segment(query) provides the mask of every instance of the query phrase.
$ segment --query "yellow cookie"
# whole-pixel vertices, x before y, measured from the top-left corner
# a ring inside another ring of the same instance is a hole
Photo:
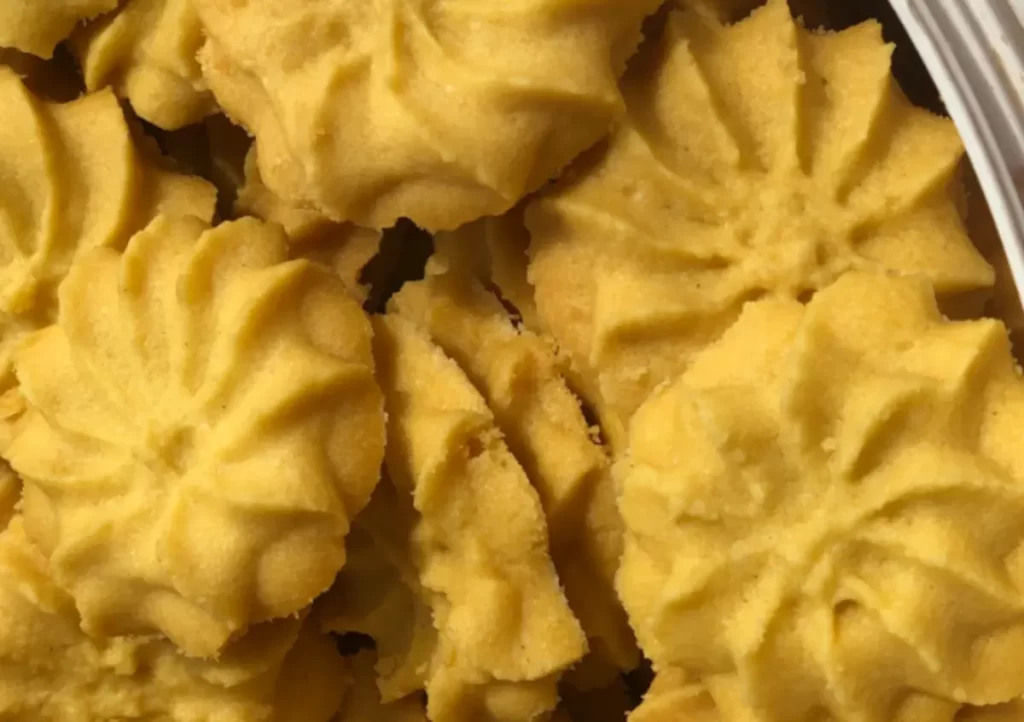
[[[121,97],[127,99],[140,117],[164,129],[173,130],[199,121],[216,107],[203,79],[197,57],[204,39],[201,25],[190,0],[124,0],[119,10],[84,26],[72,36],[71,46],[80,63],[87,89],[96,90],[109,86]]]
[[[448,358],[413,323],[396,315],[375,318],[375,350],[389,416],[387,466],[401,504],[412,504],[415,513],[407,544],[439,636],[427,683],[428,713],[434,722],[532,720],[556,707],[558,676],[586,653],[586,640],[565,599],[548,552],[548,534],[540,499],[503,441],[485,402],[455,363]]]
[[[736,324],[696,359],[683,375],[654,393],[632,419],[628,454],[615,466],[627,539],[617,587],[645,652],[660,670],[674,667],[707,683],[725,722],[754,719],[768,722],[938,720],[962,703],[992,705],[1024,694],[1024,469],[1019,431],[1024,421],[1024,383],[1010,356],[1006,329],[997,321],[950,322],[941,316],[927,281],[853,272],[821,292],[806,307],[790,299],[768,299],[748,305]]]
[[[157,213],[194,215],[208,221],[214,213],[216,191],[205,181],[166,172],[140,156],[134,146],[131,131],[114,96],[109,91],[92,94],[66,104],[49,103],[34,97],[12,71],[0,66],[0,216],[0,390],[10,385],[10,350],[21,333],[52,323],[56,319],[57,289],[75,258],[83,252],[100,246],[121,250],[133,233],[145,226]]]
[[[20,517],[16,517],[0,535],[0,717],[6,720],[39,722],[157,720],[168,722],[193,722],[197,720],[244,720],[248,722],[327,722],[338,708],[342,697],[337,679],[331,684],[311,684],[345,676],[344,664],[329,640],[295,618],[256,626],[247,636],[226,648],[216,662],[187,659],[167,641],[156,637],[91,638],[80,630],[73,602],[50,578],[43,556],[26,540]],[[295,706],[297,697],[305,700],[304,707]],[[301,709],[307,716],[292,716]]]
[[[13,47],[23,52],[45,58],[52,57],[55,47],[70,34],[79,22],[113,10],[118,6],[118,0],[4,0],[0,5],[0,47]]]
[[[292,243],[292,256],[306,258],[326,266],[334,271],[353,295],[362,302],[367,299],[368,287],[361,280],[362,271],[373,257],[380,251],[382,235],[380,231],[362,228],[350,223],[332,222],[321,213],[287,203],[265,186],[260,175],[255,147],[245,157],[245,183],[239,190],[234,209],[238,215],[250,215],[282,225]]]
[[[333,219],[383,229],[405,216],[427,230],[449,229],[485,215],[501,213],[559,172],[572,158],[604,136],[622,106],[616,82],[639,41],[641,22],[660,5],[658,0],[537,0],[499,4],[474,0],[390,1],[331,0],[297,3],[292,0],[194,0],[210,37],[201,55],[203,71],[222,108],[256,137],[262,174],[270,188],[286,200],[316,208]]]
[[[389,309],[416,324],[452,359],[482,393],[507,444],[539,494],[549,529],[551,553],[569,602],[588,637],[591,648],[601,659],[622,669],[632,669],[639,661],[634,638],[614,590],[614,577],[622,551],[622,526],[615,505],[615,493],[605,452],[595,441],[575,396],[566,385],[549,344],[528,330],[516,330],[497,297],[485,290],[472,276],[453,271],[440,273],[436,267],[425,280],[408,284],[392,299]]]
[[[382,399],[374,378],[370,322],[331,273],[306,261],[287,261],[287,244],[281,229],[248,219],[211,228],[199,220],[158,218],[130,241],[123,255],[102,247],[77,260],[60,290],[59,323],[25,338],[14,361],[28,409],[18,422],[6,457],[25,482],[25,520],[28,533],[49,558],[56,581],[71,592],[90,635],[163,632],[191,656],[211,656],[251,623],[294,614],[330,585],[344,561],[344,540],[350,521],[366,503],[378,479],[384,440]]]
[[[952,122],[909,105],[890,76],[891,47],[883,42],[879,25],[870,22],[836,34],[811,32],[794,21],[784,0],[773,0],[742,22],[726,27],[694,11],[671,14],[661,38],[633,60],[622,84],[629,115],[605,144],[579,161],[562,180],[527,206],[526,222],[531,234],[530,280],[536,288],[536,304],[543,321],[584,376],[594,379],[597,406],[615,447],[621,447],[629,417],[652,389],[682,371],[696,352],[713,342],[737,317],[745,302],[765,296],[806,298],[848,269],[883,269],[928,278],[942,294],[991,286],[993,271],[969,242],[957,211],[957,169],[964,151]]]

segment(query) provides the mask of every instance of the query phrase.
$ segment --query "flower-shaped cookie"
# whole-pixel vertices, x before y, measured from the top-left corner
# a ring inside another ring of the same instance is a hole
[[[214,214],[215,189],[204,181],[163,171],[135,150],[131,131],[114,96],[108,91],[92,94],[66,104],[47,103],[33,96],[14,73],[0,66],[0,154],[5,171],[0,174],[0,388],[10,384],[10,350],[20,333],[55,321],[58,288],[77,254],[96,247],[123,248],[132,234],[146,225],[157,213],[193,215],[208,220]]]
[[[970,244],[956,209],[957,171],[963,149],[952,122],[909,105],[890,76],[890,53],[877,24],[869,23],[835,34],[808,31],[791,18],[785,0],[773,0],[742,22],[726,27],[694,11],[672,13],[660,39],[634,59],[621,83],[629,115],[610,139],[526,208],[526,222],[531,233],[531,279],[545,324],[584,375],[596,379],[599,398],[589,400],[598,407],[614,445],[620,448],[629,416],[653,388],[682,371],[693,354],[713,341],[735,320],[745,302],[766,295],[802,299],[849,269],[882,269],[927,277],[942,294],[990,286],[993,271]]]
[[[439,268],[447,262],[436,257],[425,280],[406,284],[392,299],[388,309],[418,325],[461,369],[485,399],[509,447],[537,491],[546,515],[552,556],[568,600],[589,639],[591,649],[606,663],[628,670],[639,662],[635,642],[614,590],[614,578],[622,551],[622,526],[615,504],[615,494],[605,453],[595,441],[577,399],[568,388],[549,344],[532,332],[515,328],[500,300],[467,273]]]
[[[578,661],[586,651],[586,640],[565,599],[549,554],[547,528],[539,497],[501,437],[487,404],[456,364],[433,345],[426,334],[400,315],[376,317],[374,346],[388,410],[387,467],[397,492],[396,504],[413,505],[413,513],[393,515],[396,520],[413,519],[407,534],[408,555],[418,573],[422,595],[431,610],[438,638],[427,681],[428,715],[437,722],[534,720],[557,705],[557,680],[563,671]]]
[[[255,627],[247,636],[226,648],[217,661],[187,659],[165,639],[150,637],[91,638],[81,631],[72,600],[51,580],[44,558],[28,541],[19,516],[0,535],[0,719],[63,722],[70,720],[161,720],[167,722],[219,720],[327,722],[342,702],[337,680],[345,675],[345,665],[330,640],[297,619],[280,620]]]
[[[140,117],[162,128],[170,130],[198,122],[215,108],[212,96],[206,87],[197,58],[204,39],[201,25],[190,0],[125,0],[119,10],[84,26],[71,37],[71,45],[81,64],[86,86],[91,91],[111,86],[119,96],[127,99]]]
[[[1024,381],[1011,358],[1005,328],[997,321],[950,322],[941,317],[927,281],[853,272],[818,294],[806,307],[790,299],[768,299],[748,305],[737,323],[678,379],[652,394],[631,421],[629,453],[616,465],[627,541],[617,585],[642,647],[660,671],[675,667],[706,682],[725,721],[800,722],[825,719],[874,721],[939,719],[959,704],[996,704],[1024,694],[1024,458],[1018,434],[1024,421]]]
[[[0,6],[0,47],[11,47],[30,54],[45,58],[51,58],[56,46],[70,34],[79,22],[115,9],[119,0],[5,0]]]
[[[351,518],[365,505],[378,479],[384,440],[382,398],[374,380],[370,322],[331,273],[304,260],[287,261],[287,242],[279,228],[248,219],[210,229],[199,220],[158,218],[130,241],[123,255],[99,248],[77,260],[61,288],[59,323],[26,337],[16,353],[16,372],[29,410],[17,423],[6,457],[25,482],[25,529],[49,558],[56,581],[71,592],[89,634],[164,632],[191,656],[213,655],[248,624],[296,613],[330,585],[344,561],[344,540]]]
[[[222,108],[255,135],[263,178],[279,196],[322,211],[334,219],[384,229],[403,216],[430,230],[453,228],[481,216],[501,213],[559,172],[570,160],[605,134],[622,107],[616,81],[639,41],[641,22],[661,4],[656,0],[532,0],[514,3],[482,3],[477,0],[389,0],[374,3],[332,0],[298,3],[288,0],[194,0],[210,38],[201,55],[203,71]]]

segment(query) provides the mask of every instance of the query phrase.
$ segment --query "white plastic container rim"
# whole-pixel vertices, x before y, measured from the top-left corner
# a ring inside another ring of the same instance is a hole
[[[1024,0],[890,0],[929,71],[962,138],[992,213],[1004,247],[1019,295],[1024,297],[1024,129]]]

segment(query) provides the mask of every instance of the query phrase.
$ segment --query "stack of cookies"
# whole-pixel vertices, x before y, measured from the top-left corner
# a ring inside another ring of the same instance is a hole
[[[1023,317],[950,121],[909,102],[892,76],[892,51],[876,21],[840,28],[828,5],[810,0],[87,0],[50,7],[35,0],[0,0],[0,719],[18,722],[606,722],[1019,722],[1024,716],[1024,384],[1010,341]]]

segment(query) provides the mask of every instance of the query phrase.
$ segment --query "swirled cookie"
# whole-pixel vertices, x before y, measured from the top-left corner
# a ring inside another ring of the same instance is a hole
[[[409,549],[439,635],[427,685],[428,715],[435,721],[533,720],[556,707],[558,676],[586,653],[586,640],[565,599],[548,552],[548,534],[541,503],[525,474],[505,445],[484,400],[454,362],[445,356],[414,323],[392,314],[375,318],[374,346],[389,413],[387,464],[400,503],[413,504],[414,524],[408,535]]]
[[[19,516],[0,535],[0,718],[14,722],[66,722],[70,720],[163,720],[167,722],[193,722],[197,720],[242,720],[254,722],[301,719],[305,722],[327,722],[337,710],[341,700],[337,682],[329,685],[312,684],[309,680],[324,681],[324,676],[344,679],[344,663],[329,641],[296,619],[279,620],[254,627],[247,636],[226,648],[216,662],[184,658],[168,641],[153,637],[92,638],[81,632],[73,601],[51,580],[44,558],[27,540]],[[307,704],[299,709],[290,700],[302,696]],[[308,714],[303,717],[290,716],[300,709]]]
[[[204,39],[201,25],[190,0],[126,0],[117,11],[84,26],[71,37],[71,45],[80,62],[87,89],[96,90],[109,86],[121,97],[127,99],[140,117],[164,129],[176,129],[199,121],[214,110],[215,105],[203,79],[197,56]]]
[[[374,379],[370,322],[331,273],[306,261],[287,261],[287,243],[280,229],[248,218],[211,229],[199,220],[158,218],[130,241],[123,255],[102,247],[78,259],[61,287],[58,323],[26,337],[15,356],[16,369],[27,408],[5,456],[24,481],[25,528],[49,558],[55,580],[72,593],[87,632],[94,635],[163,632],[191,656],[212,656],[251,623],[293,614],[329,587],[342,564],[349,521],[366,504],[379,476],[384,440],[382,397]]]
[[[639,662],[635,641],[614,590],[614,578],[622,551],[622,527],[615,504],[615,493],[605,452],[595,441],[578,401],[566,385],[549,344],[530,331],[515,329],[499,299],[468,275],[437,269],[423,281],[408,283],[392,299],[388,310],[415,323],[457,364],[483,396],[510,449],[539,494],[549,530],[551,554],[569,602],[588,637],[590,649],[605,661],[623,669],[632,669]]]
[[[362,271],[370,260],[380,251],[382,235],[379,231],[363,228],[350,223],[331,222],[323,214],[287,203],[266,187],[260,175],[255,148],[251,148],[245,159],[245,183],[239,190],[234,210],[240,215],[251,215],[266,221],[279,223],[285,230],[292,245],[292,254],[325,265],[337,274],[352,294],[362,302],[366,300],[368,289],[361,279]]]
[[[405,216],[427,230],[449,229],[485,215],[501,213],[560,171],[570,160],[605,134],[622,107],[616,81],[640,39],[641,20],[659,6],[658,0],[533,0],[521,3],[482,3],[475,0],[386,1],[320,0],[298,4],[289,0],[194,0],[210,37],[201,55],[203,71],[222,108],[256,137],[261,171],[269,187],[286,200],[317,209],[333,219],[383,229]]]
[[[544,323],[584,376],[596,380],[598,398],[588,399],[598,408],[614,446],[621,448],[628,418],[653,388],[682,371],[695,353],[714,341],[736,318],[745,302],[766,295],[789,298],[807,297],[848,269],[878,269],[926,277],[944,294],[991,286],[992,270],[967,239],[954,198],[962,146],[952,122],[910,105],[890,76],[890,53],[877,24],[867,23],[836,34],[807,31],[791,18],[785,0],[773,0],[740,23],[727,27],[692,11],[671,14],[662,36],[634,58],[622,83],[629,115],[606,143],[579,161],[565,177],[527,206],[526,222],[532,237],[530,276]]]
[[[10,385],[10,351],[20,334],[55,321],[58,289],[76,255],[96,247],[124,248],[129,238],[160,212],[172,215],[193,215],[208,220],[214,215],[216,192],[206,181],[166,172],[140,156],[133,143],[132,134],[117,101],[110,92],[95,93],[66,104],[49,103],[34,97],[13,72],[0,66],[0,213],[0,389]]]
[[[11,47],[23,52],[45,58],[52,57],[55,47],[70,34],[79,22],[115,9],[119,0],[5,0],[0,6],[0,47]]]
[[[959,704],[996,704],[1024,694],[1019,660],[1024,659],[1024,460],[1018,434],[1024,419],[1024,381],[1011,358],[1005,328],[997,321],[949,322],[940,315],[928,281],[852,272],[818,294],[806,307],[791,299],[767,299],[748,305],[734,327],[694,360],[687,372],[649,397],[631,422],[629,452],[616,466],[627,538],[617,586],[642,646],[658,670],[677,668],[707,683],[724,721],[935,720],[954,715]]]

